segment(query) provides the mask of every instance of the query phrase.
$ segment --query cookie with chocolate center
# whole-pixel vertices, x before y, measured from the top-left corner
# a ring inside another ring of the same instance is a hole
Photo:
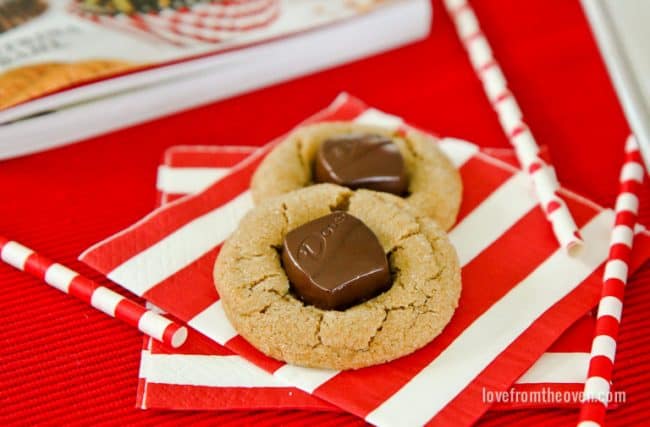
[[[328,122],[298,128],[272,150],[262,162],[252,178],[251,187],[253,198],[257,203],[297,189],[320,183],[333,183],[353,189],[361,188],[390,193],[400,197],[423,215],[434,219],[445,230],[449,229],[455,222],[461,202],[462,186],[460,175],[452,163],[437,146],[435,138],[414,130],[399,132],[380,127],[362,125],[351,122]]]
[[[316,184],[264,202],[247,214],[231,237],[225,243],[215,264],[214,279],[226,315],[237,331],[254,346],[269,356],[293,364],[319,368],[354,369],[386,362],[411,353],[433,340],[449,322],[457,306],[461,290],[460,268],[457,256],[445,233],[436,222],[412,209],[402,198],[389,194],[362,189],[354,190],[331,184]]]

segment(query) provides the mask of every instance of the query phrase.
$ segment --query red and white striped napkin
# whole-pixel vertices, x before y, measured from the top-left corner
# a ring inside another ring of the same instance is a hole
[[[524,174],[509,164],[477,151],[475,146],[443,139],[440,144],[460,170],[465,188],[458,223],[450,233],[450,238],[457,250],[462,267],[463,291],[459,307],[450,323],[439,337],[419,351],[390,363],[354,371],[319,370],[292,366],[266,357],[240,337],[226,319],[212,280],[212,268],[220,246],[252,204],[248,187],[251,175],[273,143],[251,155],[215,184],[195,195],[172,202],[153,212],[134,225],[87,250],[80,259],[105,274],[111,279],[184,321],[201,333],[246,358],[282,381],[379,425],[429,424],[436,425],[467,425],[475,420],[492,405],[484,399],[486,391],[506,390],[533,365],[560,335],[596,304],[599,296],[602,265],[606,258],[613,213],[567,191],[563,194],[585,241],[585,246],[578,256],[570,256],[558,246]],[[384,114],[367,106],[362,102],[345,94],[307,121],[353,120],[398,128],[406,126],[400,118]],[[633,268],[649,257],[648,236],[644,233],[638,237]]]
[[[231,351],[196,333],[191,333],[186,344],[181,349],[172,349],[145,336],[143,342],[137,403],[140,408],[209,410],[255,408],[337,409],[323,401],[286,385]],[[579,393],[582,389],[587,372],[591,341],[595,320],[591,314],[587,314],[562,335],[553,345],[512,387],[516,391],[556,393],[566,394],[570,399],[559,402],[538,400],[495,402],[491,409],[508,409],[580,406]],[[158,171],[157,188],[160,204],[168,203],[190,194],[195,194],[215,183],[229,172],[231,168],[254,152],[258,147],[236,146],[176,146],[167,150]],[[511,149],[482,149],[485,153],[517,166],[516,156]]]

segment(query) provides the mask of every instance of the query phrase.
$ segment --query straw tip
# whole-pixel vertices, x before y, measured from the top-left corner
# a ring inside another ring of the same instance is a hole
[[[170,343],[173,348],[178,348],[184,344],[186,340],[188,335],[188,331],[186,327],[182,326],[181,326],[174,332],[171,338],[171,342]]]
[[[573,257],[579,255],[582,250],[584,246],[584,242],[581,238],[577,237],[576,238],[570,241],[565,247],[566,250],[569,255]]]

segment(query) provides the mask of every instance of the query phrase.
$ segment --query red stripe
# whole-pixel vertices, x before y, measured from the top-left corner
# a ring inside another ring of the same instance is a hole
[[[38,278],[44,281],[46,272],[48,268],[55,263],[49,259],[37,253],[33,253],[26,259],[23,270],[28,273],[33,275]]]
[[[171,194],[167,193],[163,196],[165,197],[164,201],[165,202],[161,204],[167,204],[175,201],[179,199],[187,196],[188,194],[173,193]]]
[[[465,42],[468,43],[469,43],[479,38],[483,37],[483,34],[481,30],[479,28],[477,31],[471,34],[465,38]]]
[[[264,152],[260,151],[260,155],[249,159],[248,164],[240,164],[238,170],[223,178],[218,186],[213,186],[200,194],[191,197],[186,203],[159,210],[154,214],[144,218],[130,229],[128,233],[123,233],[103,242],[100,246],[82,255],[81,260],[102,273],[107,274],[127,260],[159,241],[191,220],[208,212],[228,202],[246,190],[251,176],[261,159]],[[311,117],[307,122],[312,122],[326,120],[341,120],[354,118],[366,109],[365,105],[358,100],[351,98],[333,110],[325,110]],[[272,147],[266,146],[267,150]]]
[[[611,315],[605,315],[598,318],[597,321],[595,331],[595,335],[605,335],[610,337],[616,340],[618,335],[619,325],[619,321]]]
[[[188,385],[178,385],[147,383],[145,396],[147,408],[171,410],[234,410],[269,409],[275,410],[282,409],[295,409],[325,411],[340,411],[340,409],[297,389],[288,387],[284,388],[262,387],[249,388],[245,387],[212,387]],[[179,400],[178,396],[183,396]]]
[[[621,182],[619,186],[619,196],[625,192],[630,193],[635,196],[638,194],[638,182],[634,180],[626,180],[628,181]]]
[[[139,320],[144,314],[147,310],[143,307],[127,299],[123,298],[117,305],[115,311],[115,317],[126,322],[131,325],[138,326]]]
[[[528,128],[524,123],[520,123],[519,125],[514,128],[510,134],[510,139],[514,139],[515,138],[519,135],[527,131],[528,131]]]
[[[561,208],[561,204],[559,200],[560,199],[556,200],[552,200],[551,202],[549,202],[545,209],[545,210],[548,216],[549,215],[556,210]]]
[[[82,276],[77,275],[71,282],[69,289],[69,294],[74,296],[89,304],[91,303],[92,294],[99,286],[94,282]]]
[[[500,94],[494,99],[493,104],[495,105],[513,96],[511,92],[510,91],[506,89],[503,93]]]
[[[606,281],[603,286],[603,290],[602,295],[605,296],[611,296],[616,297],[622,301],[624,296],[625,288],[625,283],[620,280],[615,278],[611,278]],[[631,268],[629,272],[633,271]]]
[[[533,174],[539,170],[542,169],[542,163],[539,161],[535,161],[537,162],[534,162],[529,165],[528,172],[529,174]]]
[[[631,248],[628,246],[620,243],[611,245],[608,260],[619,260],[623,261],[627,263],[627,261],[630,257],[631,252]]]
[[[580,420],[590,420],[602,425],[604,424],[605,412],[605,408],[604,404],[598,401],[590,401],[583,404],[580,415]]]
[[[626,153],[625,159],[625,163],[637,163],[642,166],[644,165],[640,150],[636,149],[634,150]]]
[[[613,369],[613,365],[610,359],[604,356],[600,355],[591,358],[588,372],[588,378],[597,377],[601,377],[607,379],[611,378]]]
[[[284,363],[268,357],[250,344],[242,337],[238,335],[226,343],[226,347],[227,347],[237,354],[245,355],[246,359],[250,361],[268,372],[273,372],[286,365]]]
[[[563,333],[560,338],[551,345],[547,351],[550,352],[578,352],[589,353],[591,346],[591,340],[596,323],[596,319],[590,314],[586,314],[576,322],[570,326],[568,330]]]
[[[144,298],[166,311],[172,313],[181,320],[187,322],[203,310],[208,307],[219,299],[212,276],[213,268],[220,246],[209,251],[197,260],[152,288],[144,294]],[[188,292],[188,284],[191,284],[191,292]]]
[[[498,66],[497,62],[493,59],[495,58],[491,58],[488,62],[482,65],[477,69],[478,73],[482,73],[488,70],[493,67]]]
[[[616,215],[615,220],[615,224],[619,225],[623,224],[624,225],[636,224],[636,214],[633,213],[627,210],[623,210],[625,211],[617,212]]]

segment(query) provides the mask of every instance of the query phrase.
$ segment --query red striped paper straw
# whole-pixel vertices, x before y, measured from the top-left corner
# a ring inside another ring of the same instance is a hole
[[[605,268],[601,298],[599,302],[595,335],[592,342],[590,363],[584,390],[579,427],[595,427],[603,425],[610,394],[610,384],[614,363],[625,288],[628,275],[628,269],[639,205],[638,192],[645,174],[639,149],[634,137],[630,135],[625,148],[625,160],[620,175],[620,185],[615,207],[615,223],[611,234],[609,255]]]
[[[20,270],[28,273],[44,281],[51,286],[67,294],[73,295],[112,317],[119,319],[137,328],[142,332],[174,348],[180,347],[185,341],[187,337],[187,328],[147,309],[127,298],[93,281],[66,267],[51,260],[16,242],[0,236],[0,259],[6,263]]]
[[[502,127],[514,148],[521,166],[530,176],[544,212],[560,245],[571,252],[581,246],[583,242],[573,218],[566,204],[559,195],[558,191],[560,187],[553,167],[541,158],[539,147],[528,127],[523,120],[523,115],[518,104],[508,86],[504,75],[494,56],[487,40],[481,30],[477,16],[467,0],[444,0],[445,7],[453,20],[458,34],[468,54],[474,69],[482,83],[486,94],[496,112]]]

